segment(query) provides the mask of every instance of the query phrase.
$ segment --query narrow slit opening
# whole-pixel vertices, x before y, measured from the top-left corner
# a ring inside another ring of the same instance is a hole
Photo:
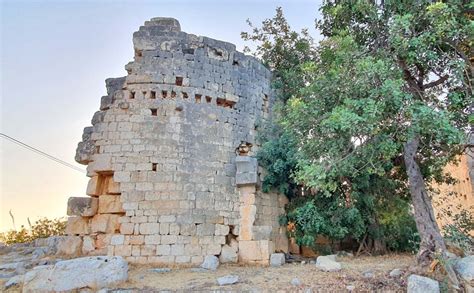
[[[201,99],[202,95],[198,94],[197,95],[196,93],[195,98],[196,103],[201,103]]]

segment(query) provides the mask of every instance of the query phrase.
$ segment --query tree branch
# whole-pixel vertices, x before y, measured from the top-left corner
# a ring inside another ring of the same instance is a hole
[[[442,84],[443,83],[449,78],[449,75],[445,75],[443,76],[437,80],[429,83],[422,86],[423,90],[429,89],[430,88],[435,87]]]

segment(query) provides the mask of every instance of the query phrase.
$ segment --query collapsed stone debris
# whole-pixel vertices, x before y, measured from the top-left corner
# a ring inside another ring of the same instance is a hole
[[[126,65],[128,76],[106,80],[107,95],[101,98],[100,110],[93,115],[92,126],[84,128],[83,137],[77,148],[76,161],[87,166],[87,174],[90,178],[86,193],[89,197],[71,198],[68,202],[68,218],[67,234],[81,242],[80,254],[120,256],[133,263],[182,263],[201,264],[208,255],[218,256],[226,262],[268,264],[272,252],[289,252],[285,228],[278,225],[278,217],[285,212],[286,196],[274,192],[263,193],[260,183],[262,171],[255,156],[260,144],[256,140],[260,125],[271,118],[272,93],[270,86],[271,73],[256,59],[238,52],[233,44],[182,32],[178,20],[171,18],[154,18],[145,22],[133,36],[135,60]]]

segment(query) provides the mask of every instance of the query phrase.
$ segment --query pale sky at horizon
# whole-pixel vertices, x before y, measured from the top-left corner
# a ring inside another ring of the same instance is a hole
[[[178,18],[183,31],[235,43],[239,51],[243,49],[244,43],[240,38],[240,32],[248,29],[245,21],[248,17],[254,24],[273,16],[276,7],[282,6],[286,16],[293,29],[309,28],[312,35],[317,38],[314,23],[320,1],[298,0],[276,1],[125,1],[0,1],[1,20],[0,79],[0,131],[41,150],[85,170],[85,166],[77,164],[74,160],[76,145],[81,139],[83,127],[89,126],[93,113],[99,109],[100,97],[105,94],[105,79],[127,75],[123,67],[133,59],[132,34],[147,20],[153,17],[164,16]],[[88,179],[86,175],[47,159],[0,138],[0,231],[13,228],[8,211],[12,210],[18,227],[27,223],[27,216],[33,222],[40,217],[52,218],[66,216],[67,199],[72,196],[84,196]]]

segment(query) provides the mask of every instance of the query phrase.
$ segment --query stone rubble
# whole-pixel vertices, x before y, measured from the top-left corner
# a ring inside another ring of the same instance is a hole
[[[219,266],[219,260],[216,256],[212,255],[209,255],[205,257],[204,261],[200,266],[200,268],[208,270],[216,270]]]
[[[389,273],[390,277],[394,278],[401,277],[399,276],[403,275],[403,271],[399,269],[394,269]]]
[[[298,278],[293,278],[290,283],[292,284],[290,285],[297,286],[301,286],[302,283],[301,282]]]
[[[316,261],[316,267],[323,271],[330,272],[332,272],[341,270],[341,265],[340,263],[335,261],[335,259],[336,259],[334,255],[331,255],[327,256],[319,256]]]
[[[226,275],[228,276],[224,276],[217,279],[217,283],[221,286],[234,284],[238,282],[239,282],[239,276],[233,275]]]
[[[439,283],[438,281],[425,277],[413,274],[408,277],[407,289],[407,293],[428,293],[426,292],[434,293],[438,293],[440,292]]]
[[[281,266],[281,265],[285,264],[285,254],[283,253],[272,253],[270,257],[270,265],[275,267],[277,266]]]
[[[465,291],[470,293],[474,292],[474,256],[472,255],[457,260],[454,265],[454,268],[458,275],[464,287]]]
[[[24,274],[23,287],[23,292],[54,291],[65,291],[85,288],[94,289],[100,289],[126,281],[128,278],[128,263],[121,257],[116,257],[99,256],[95,257],[87,257],[68,260],[60,261],[53,265],[38,266]]]

